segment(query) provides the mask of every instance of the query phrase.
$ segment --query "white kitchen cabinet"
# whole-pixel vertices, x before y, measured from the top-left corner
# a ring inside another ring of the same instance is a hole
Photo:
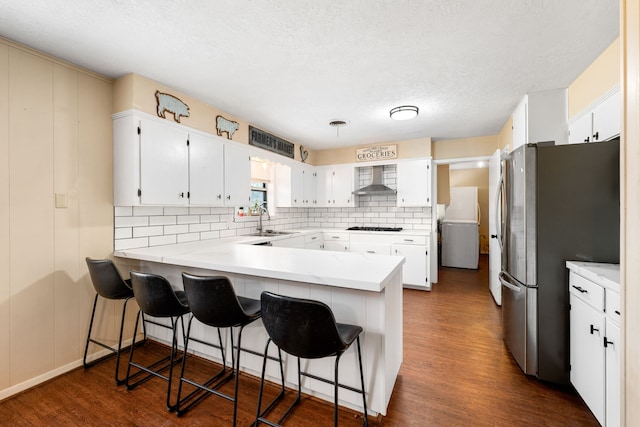
[[[315,233],[309,234],[304,236],[304,249],[312,249],[319,250],[323,249],[323,242],[322,233]]]
[[[113,115],[114,142],[114,206],[156,205],[161,206],[182,205],[241,206],[250,202],[250,164],[248,152],[237,143],[224,143],[221,138],[139,112],[130,110]]]
[[[620,370],[621,352],[620,327],[619,266],[607,264],[567,262],[567,266],[571,270],[569,278],[570,296],[570,378],[573,385],[601,425],[609,427],[616,427],[620,425]]]
[[[620,89],[616,88],[588,111],[576,118],[569,126],[569,143],[580,143],[604,141],[608,140],[620,134],[621,124],[621,96]]]
[[[224,143],[224,204],[227,206],[245,206],[249,204],[251,199],[251,167],[250,156],[247,150],[239,144],[233,143]]]
[[[297,248],[304,249],[305,247],[305,236],[292,236],[290,237],[284,238],[271,241],[272,246],[277,247]]]
[[[603,315],[584,301],[571,290],[570,297],[570,365],[571,369],[570,374],[571,382],[599,422],[604,426],[605,406],[605,371],[604,367],[605,359],[605,350],[603,346],[603,339],[605,331],[605,320]]]
[[[334,165],[330,166],[316,167],[317,183],[317,207],[350,207],[355,206],[354,197],[352,193],[354,189],[355,169],[352,165]]]
[[[350,236],[348,232],[323,232],[323,246],[325,250],[338,251],[350,251]]]
[[[364,253],[368,254],[387,255],[391,255],[391,246],[389,243],[377,242],[357,242],[349,241],[350,248],[350,252]]]
[[[312,207],[317,206],[316,189],[316,176],[315,167],[300,163],[291,165],[276,164],[275,182],[275,191],[276,205],[279,207]]]
[[[512,151],[519,147],[528,143],[535,143],[547,141],[554,141],[558,145],[567,143],[568,128],[567,119],[568,113],[567,88],[527,94],[523,97],[512,114]]]
[[[399,162],[396,169],[397,175],[397,206],[404,207],[427,206],[431,206],[431,159],[418,159]]]
[[[199,134],[194,133],[189,135],[189,203],[195,205],[220,206],[224,205],[224,195],[225,191],[224,184],[225,180],[224,173],[224,146],[220,143],[212,138]]]
[[[391,248],[392,255],[405,256],[405,262],[403,269],[403,284],[407,287],[413,287],[430,290],[431,287],[429,275],[430,267],[428,246],[429,242],[428,236],[406,236],[394,236]]]

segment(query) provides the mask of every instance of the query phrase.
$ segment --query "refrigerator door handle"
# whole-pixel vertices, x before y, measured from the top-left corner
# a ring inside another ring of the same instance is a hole
[[[499,277],[498,277],[501,284],[511,290],[515,292],[520,292],[521,288],[515,285],[504,279],[509,277],[503,272],[500,272]]]
[[[501,208],[504,201],[504,179],[502,167],[502,162],[500,168],[500,175],[498,183],[496,196],[495,201],[495,213],[496,235],[499,246],[502,251],[503,248],[503,235],[504,233],[502,221],[503,219]]]

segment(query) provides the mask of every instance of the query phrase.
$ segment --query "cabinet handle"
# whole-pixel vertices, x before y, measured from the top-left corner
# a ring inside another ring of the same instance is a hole
[[[588,290],[582,288],[578,286],[572,285],[572,287],[582,293],[588,293]]]
[[[591,137],[586,137],[588,138],[585,138],[584,142],[587,143],[589,142],[590,138]]]
[[[603,343],[605,348],[609,346],[609,344],[613,345],[615,343],[612,341],[608,341],[606,335],[603,339]]]
[[[366,252],[371,254],[375,254],[375,251],[369,250],[366,251]]]
[[[220,193],[217,197],[217,198],[219,201],[222,197]]]
[[[599,136],[599,132],[597,132],[593,135],[594,141],[597,140],[598,140]]]
[[[619,310],[615,310],[614,313],[618,315],[620,315],[621,314]]]
[[[339,237],[341,236],[332,236],[332,238],[337,239],[341,238]]]
[[[228,199],[226,200],[230,200],[231,198],[231,197],[229,194],[226,198]]]
[[[184,192],[180,193],[178,195],[179,198],[184,198]]]
[[[318,238],[314,236],[313,238],[312,236],[312,240],[314,240]]]
[[[415,240],[411,239],[402,239],[406,242],[412,242]]]
[[[590,327],[590,334],[594,335],[594,332],[599,332],[599,329],[595,328],[593,324],[591,324]]]

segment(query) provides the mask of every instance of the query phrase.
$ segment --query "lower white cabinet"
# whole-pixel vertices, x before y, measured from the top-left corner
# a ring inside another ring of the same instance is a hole
[[[323,249],[323,242],[322,233],[313,233],[315,234],[305,235],[304,238],[304,248],[307,249],[312,249],[319,250]]]
[[[620,318],[619,293],[605,284],[610,282],[597,283],[604,276],[600,274],[589,274],[588,265],[605,266],[607,264],[567,262],[567,266],[571,269],[569,282],[570,302],[570,381],[601,425],[611,427],[620,425],[620,352],[621,348],[619,318]],[[581,269],[577,270],[572,265],[580,264]],[[582,275],[575,271],[586,273]]]
[[[428,236],[397,236],[393,238],[392,251],[392,255],[404,256],[406,259],[403,268],[403,283],[411,287],[430,290],[431,288],[429,276],[430,266],[428,250]]]

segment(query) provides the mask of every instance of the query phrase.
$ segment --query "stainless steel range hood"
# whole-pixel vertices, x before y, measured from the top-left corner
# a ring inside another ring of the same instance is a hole
[[[357,195],[383,195],[387,194],[389,195],[398,193],[395,190],[383,184],[383,165],[372,166],[372,180],[371,184],[364,187],[358,190],[352,192],[352,194]]]

